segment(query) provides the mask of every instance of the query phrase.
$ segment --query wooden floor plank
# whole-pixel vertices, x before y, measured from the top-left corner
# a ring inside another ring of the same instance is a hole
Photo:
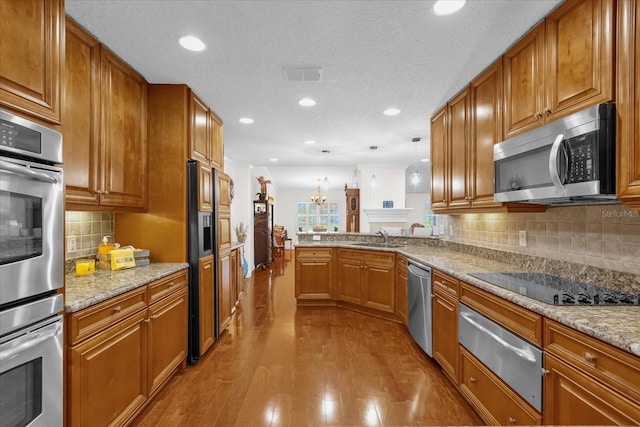
[[[297,307],[294,295],[294,260],[280,259],[269,269],[256,271],[252,278],[246,280],[246,291],[228,329],[198,364],[181,370],[133,423],[139,426],[371,426],[480,425],[481,421],[433,361],[426,356],[412,340],[405,328],[395,323],[335,307]]]

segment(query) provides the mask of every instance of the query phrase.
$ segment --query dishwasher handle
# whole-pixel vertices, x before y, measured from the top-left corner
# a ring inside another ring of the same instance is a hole
[[[516,354],[521,358],[529,362],[533,363],[537,362],[535,356],[530,353],[526,351],[516,347],[506,341],[488,329],[483,326],[479,323],[473,318],[472,314],[464,312],[460,314],[466,321],[477,329],[482,332],[488,336],[500,345],[510,350]]]

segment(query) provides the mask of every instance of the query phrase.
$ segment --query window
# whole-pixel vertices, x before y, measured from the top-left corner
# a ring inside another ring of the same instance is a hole
[[[429,203],[425,203],[424,208],[424,223],[425,227],[432,227],[433,225],[437,225],[436,217],[434,213],[431,211]]]
[[[339,226],[340,211],[338,202],[326,202],[320,205],[318,205],[312,202],[298,202],[297,207],[297,228],[302,231],[312,230],[315,225],[329,230],[333,230]]]

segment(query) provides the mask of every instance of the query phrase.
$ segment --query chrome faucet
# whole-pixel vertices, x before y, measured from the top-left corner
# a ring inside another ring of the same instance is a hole
[[[387,231],[383,229],[379,229],[376,233],[377,235],[381,235],[383,238],[383,244],[386,245],[388,244],[388,233]]]

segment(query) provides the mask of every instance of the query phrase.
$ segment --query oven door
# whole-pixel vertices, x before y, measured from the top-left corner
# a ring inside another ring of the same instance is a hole
[[[62,426],[62,397],[63,393],[62,372],[62,355],[63,315],[58,315],[0,338],[0,414],[0,427],[36,426]]]
[[[64,202],[63,195],[63,177],[61,168],[0,156],[0,305],[12,302],[59,288],[63,285],[64,264],[63,241]]]

